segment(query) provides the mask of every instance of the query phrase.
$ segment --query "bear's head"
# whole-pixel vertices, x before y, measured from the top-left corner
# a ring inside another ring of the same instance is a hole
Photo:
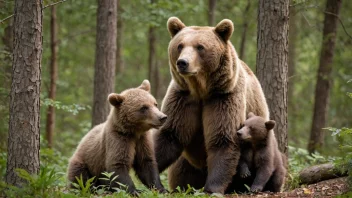
[[[223,72],[232,73],[226,70],[234,69],[232,63],[234,54],[231,50],[233,47],[229,40],[233,32],[234,28],[232,21],[225,19],[218,23],[215,27],[199,26],[186,26],[181,20],[176,17],[170,17],[167,23],[168,30],[172,38],[169,44],[169,60],[172,74],[177,83],[181,85],[185,83],[189,85],[190,84],[189,79],[195,79],[199,84],[194,86],[200,89],[208,87],[209,82],[206,81],[217,81],[217,79],[207,80],[214,77],[213,73],[217,73],[224,78]],[[224,65],[229,68],[223,68]]]
[[[254,115],[252,112],[250,112],[247,119],[244,123],[242,128],[241,129],[237,131],[237,135],[239,138],[241,140],[254,143],[258,142],[262,142],[267,139],[268,135],[269,132],[273,129],[275,125],[275,121],[273,120],[265,121],[265,119],[259,116]]]
[[[109,103],[113,106],[110,116],[117,122],[116,125],[123,125],[124,130],[133,130],[144,131],[148,130],[152,128],[156,128],[161,127],[168,117],[157,108],[157,103],[154,97],[150,93],[150,84],[148,80],[144,80],[142,84],[138,87],[125,90],[119,94],[113,93],[109,94],[108,99]]]

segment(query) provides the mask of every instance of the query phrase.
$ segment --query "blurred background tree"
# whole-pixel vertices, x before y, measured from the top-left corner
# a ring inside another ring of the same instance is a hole
[[[255,71],[257,48],[257,25],[258,1],[217,1],[213,4],[207,0],[194,1],[180,0],[171,1],[161,0],[139,0],[135,1],[119,0],[117,6],[117,38],[115,91],[119,92],[127,88],[138,86],[143,79],[150,78],[153,92],[160,104],[171,77],[169,71],[167,49],[170,38],[166,28],[166,21],[171,16],[177,16],[187,25],[208,25],[212,23],[217,23],[224,18],[231,19],[234,23],[235,29],[231,40],[244,61]],[[50,9],[43,10],[43,46],[41,104],[41,136],[44,137],[47,119],[47,111],[50,106],[55,107],[55,135],[52,142],[52,148],[61,152],[63,156],[70,156],[81,138],[91,128],[94,82],[94,70],[96,42],[96,34],[97,0],[76,1],[68,0],[55,6],[56,10],[56,17],[59,24],[57,31],[57,65],[56,96],[54,101],[50,100],[49,88],[52,80],[50,73],[52,53],[50,49],[51,44],[50,29],[51,13]],[[308,143],[312,122],[315,92],[316,76],[318,68],[321,49],[324,14],[326,1],[308,0],[292,0],[290,4],[290,35],[289,66],[288,76],[289,82],[288,107],[288,137],[290,146],[306,148]],[[339,18],[341,19],[337,25],[336,43],[332,65],[330,98],[325,127],[333,126],[337,128],[351,127],[352,108],[352,100],[346,96],[346,92],[351,92],[351,83],[347,82],[352,79],[352,39],[347,33],[352,34],[352,4],[347,0],[342,2]],[[9,117],[9,105],[11,81],[12,39],[13,17],[0,23],[0,119],[0,153],[6,153]],[[338,138],[328,135],[323,138],[325,143],[321,150],[321,154],[338,156]],[[0,1],[0,21],[14,13],[14,0]],[[60,0],[44,0],[45,6]],[[46,140],[41,138],[42,148],[48,147]],[[152,46],[150,37],[155,39]]]

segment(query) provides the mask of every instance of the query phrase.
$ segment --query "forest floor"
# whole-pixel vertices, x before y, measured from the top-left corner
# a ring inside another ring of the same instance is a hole
[[[347,177],[343,177],[339,178],[333,179],[323,181],[303,187],[297,188],[291,191],[286,192],[274,193],[261,193],[250,195],[230,195],[225,197],[237,197],[242,198],[259,197],[257,198],[264,197],[333,197],[338,195],[342,195],[348,192],[349,191],[349,187],[347,181]],[[345,197],[352,197],[352,193],[348,195],[344,196]]]

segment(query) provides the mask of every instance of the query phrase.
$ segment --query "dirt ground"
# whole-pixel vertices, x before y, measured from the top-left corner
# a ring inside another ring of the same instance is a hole
[[[339,178],[333,179],[323,181],[318,183],[309,185],[304,187],[298,188],[288,192],[272,193],[261,193],[249,195],[238,195],[227,196],[230,197],[248,198],[253,197],[257,198],[264,197],[332,197],[346,193],[349,191],[349,187],[347,181],[347,177],[343,177]]]

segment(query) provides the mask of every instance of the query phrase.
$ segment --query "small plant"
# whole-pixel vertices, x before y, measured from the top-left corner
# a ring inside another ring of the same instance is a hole
[[[340,141],[340,145],[339,148],[342,154],[342,158],[336,158],[336,160],[334,160],[335,167],[339,169],[340,169],[341,172],[347,172],[348,174],[348,179],[350,184],[352,184],[352,142],[351,144],[352,138],[352,128],[348,128],[344,127],[340,129],[330,127],[326,129],[332,132],[332,136],[336,136],[339,141]]]
[[[17,175],[26,181],[22,187],[18,187],[5,184],[2,184],[2,188],[5,188],[4,192],[7,197],[50,197],[54,195],[59,193],[56,187],[58,185],[59,177],[61,177],[59,173],[56,173],[56,169],[50,169],[46,166],[42,166],[38,175],[33,175],[29,174],[26,170],[20,169],[15,170]]]
[[[313,165],[325,163],[334,160],[334,158],[329,157],[325,157],[321,155],[318,153],[314,153],[310,155],[308,151],[304,149],[290,146],[288,146],[289,150],[289,157],[288,161],[289,165],[289,169],[287,175],[287,181],[284,188],[287,189],[293,189],[299,187],[300,180],[299,179],[299,172],[305,168]]]
[[[81,196],[85,197],[90,196],[91,192],[92,185],[95,178],[96,177],[93,177],[89,179],[84,183],[82,176],[81,174],[79,179],[77,176],[76,179],[77,183],[72,183],[73,186],[77,189],[78,189],[78,191],[80,195]]]

